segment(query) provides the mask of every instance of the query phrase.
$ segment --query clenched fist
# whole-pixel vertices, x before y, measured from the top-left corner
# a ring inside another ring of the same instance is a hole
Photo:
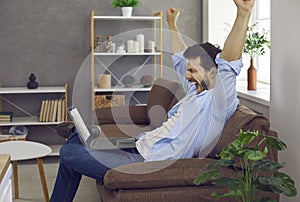
[[[179,14],[180,16],[180,11],[178,9],[174,8],[170,8],[166,10],[166,18],[169,26],[171,26],[176,25]]]

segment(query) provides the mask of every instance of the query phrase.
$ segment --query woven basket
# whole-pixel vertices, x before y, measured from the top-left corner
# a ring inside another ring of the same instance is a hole
[[[98,108],[110,107],[115,106],[124,106],[125,104],[125,96],[123,95],[96,95],[95,98],[95,106],[96,110]]]

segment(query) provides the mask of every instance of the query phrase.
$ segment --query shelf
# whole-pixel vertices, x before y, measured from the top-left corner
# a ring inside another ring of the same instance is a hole
[[[133,16],[129,17],[119,16],[93,16],[94,19],[111,20],[136,20],[147,21],[160,20],[161,18],[162,17],[156,16]]]
[[[152,86],[150,87],[144,87],[141,85],[135,85],[137,86],[129,87],[130,88],[119,86],[111,88],[99,88],[95,87],[94,90],[94,92],[103,92],[101,93],[106,92],[147,92],[151,90]]]
[[[61,86],[50,86],[48,87],[39,87],[36,89],[29,89],[26,87],[1,87],[0,90],[0,94],[25,94],[32,93],[30,94],[48,93],[65,93],[65,87]]]
[[[63,122],[39,122],[37,117],[14,117],[11,122],[7,123],[0,123],[0,126],[7,126],[24,125],[38,125],[36,126],[41,125],[56,125],[61,123]]]
[[[154,55],[161,55],[161,52],[149,53],[151,52],[137,53],[112,53],[98,52],[94,52],[94,55],[97,56],[139,56],[143,55],[147,56]]]

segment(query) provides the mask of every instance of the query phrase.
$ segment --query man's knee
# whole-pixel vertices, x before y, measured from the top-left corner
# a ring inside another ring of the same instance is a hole
[[[60,161],[65,164],[69,164],[77,158],[76,150],[74,146],[75,145],[70,144],[67,144],[63,145],[60,149]]]

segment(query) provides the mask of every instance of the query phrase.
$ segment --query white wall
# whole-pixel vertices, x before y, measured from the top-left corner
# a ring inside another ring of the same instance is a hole
[[[298,196],[294,198],[281,197],[281,201],[285,202],[287,201],[300,202],[300,82],[299,77],[300,73],[299,50],[300,42],[299,44],[300,28],[299,24],[300,14],[300,0],[272,0],[271,19],[271,86],[270,120],[272,128],[279,133],[279,137],[287,143],[288,150],[279,153],[280,161],[286,162],[286,167],[284,171],[286,172],[294,178],[297,184]]]

